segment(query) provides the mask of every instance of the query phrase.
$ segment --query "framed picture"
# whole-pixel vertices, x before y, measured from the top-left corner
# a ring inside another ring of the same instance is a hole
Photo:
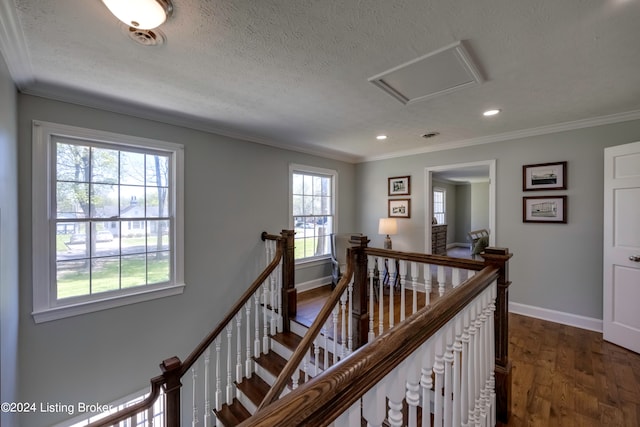
[[[392,177],[388,178],[388,196],[405,195],[410,195],[410,176],[403,176],[401,177]]]
[[[556,190],[563,190],[567,189],[567,161],[550,163],[527,165],[523,165],[523,191]]]
[[[388,217],[406,218],[410,218],[410,199],[388,199]]]
[[[536,196],[532,197],[523,197],[523,222],[538,223],[567,223],[567,196]]]

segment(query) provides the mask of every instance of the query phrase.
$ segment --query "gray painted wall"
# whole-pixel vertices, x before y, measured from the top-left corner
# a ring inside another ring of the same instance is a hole
[[[17,127],[17,93],[4,60],[0,54],[0,402],[18,402],[18,322],[19,318],[18,291],[18,169],[17,154],[18,150]],[[17,425],[14,414],[0,412],[0,425],[7,426]]]
[[[640,140],[640,121],[626,122],[469,147],[364,163],[357,165],[357,219],[363,232],[371,236],[373,246],[382,246],[382,239],[376,234],[377,219],[386,213],[386,179],[391,176],[412,175],[412,218],[399,221],[399,234],[394,237],[394,249],[422,252],[425,248],[424,234],[425,228],[424,167],[472,162],[496,159],[497,227],[495,231],[497,246],[508,247],[514,254],[509,268],[513,283],[510,289],[510,300],[520,303],[598,319],[602,319],[603,148]],[[522,191],[522,165],[559,161],[568,160],[568,190],[542,194],[568,195],[568,225],[522,223],[522,197],[528,194]]]
[[[183,359],[221,318],[256,276],[264,263],[260,233],[264,230],[275,233],[288,227],[288,165],[292,162],[337,170],[339,175],[339,229],[355,229],[354,189],[355,169],[354,165],[147,120],[26,95],[19,95],[19,214],[25,220],[20,223],[20,366],[19,375],[20,401],[75,403],[79,401],[106,403],[146,387],[150,378],[159,374],[158,363],[174,354]],[[187,287],[182,295],[35,325],[32,318],[31,255],[31,120],[40,120],[180,143],[185,145],[185,276]],[[22,425],[34,427],[48,425],[69,417],[64,414],[37,414],[22,416]],[[327,275],[324,266],[304,270],[309,277]],[[237,261],[248,258],[248,264]]]
[[[455,238],[455,243],[467,243],[467,233],[471,228],[471,184],[462,184],[457,186],[456,197],[456,206],[454,212],[456,216],[456,222],[458,226],[456,229]]]
[[[471,228],[469,231],[474,230],[485,229],[489,230],[490,219],[489,202],[489,183],[471,183]]]

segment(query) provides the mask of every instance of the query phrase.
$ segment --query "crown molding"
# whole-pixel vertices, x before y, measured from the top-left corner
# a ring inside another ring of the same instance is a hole
[[[640,110],[633,110],[631,111],[566,122],[533,128],[509,132],[483,137],[448,142],[412,150],[407,150],[376,156],[368,156],[361,158],[361,162],[368,162],[403,157],[431,152],[448,150],[478,145],[549,134],[611,124],[640,119]]]
[[[25,38],[20,23],[15,4],[13,0],[0,1],[0,50],[3,56],[15,85],[20,89],[25,87],[34,81],[33,70]]]

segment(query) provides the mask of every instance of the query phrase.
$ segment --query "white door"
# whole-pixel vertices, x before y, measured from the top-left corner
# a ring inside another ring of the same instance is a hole
[[[606,148],[604,154],[604,224],[603,333],[604,339],[633,351],[640,353],[640,178],[640,142]]]

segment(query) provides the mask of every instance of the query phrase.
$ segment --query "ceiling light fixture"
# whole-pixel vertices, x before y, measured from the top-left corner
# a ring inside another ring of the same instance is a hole
[[[500,113],[502,111],[499,109],[492,109],[484,112],[483,115],[487,117],[496,115]]]
[[[163,24],[173,11],[173,6],[170,0],[101,0],[111,13],[128,26],[140,29],[153,29]]]
[[[375,139],[379,140],[383,140],[387,139],[387,135],[379,135],[375,137],[377,138]]]

